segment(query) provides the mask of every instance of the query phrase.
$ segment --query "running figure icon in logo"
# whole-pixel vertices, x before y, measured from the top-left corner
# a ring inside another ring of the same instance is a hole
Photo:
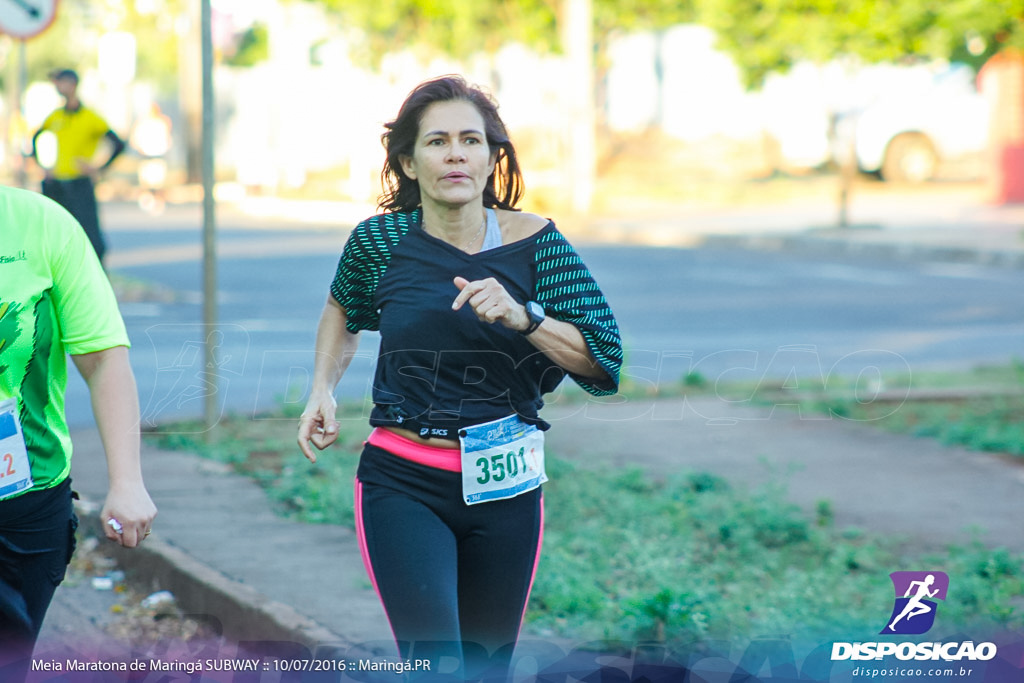
[[[917,572],[903,571],[890,574],[896,593],[895,604],[888,624],[881,634],[903,634],[908,635],[923,634],[931,628],[934,622],[937,604],[933,599],[945,600],[950,578],[943,572]]]

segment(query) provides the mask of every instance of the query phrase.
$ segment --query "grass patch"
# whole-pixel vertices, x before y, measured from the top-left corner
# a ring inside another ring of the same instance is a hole
[[[783,490],[771,487],[750,493],[732,490],[724,481],[705,474],[686,474],[657,482],[638,471],[618,472],[588,470],[555,460],[552,479],[546,486],[545,548],[528,616],[536,629],[587,639],[641,639],[677,644],[708,638],[750,638],[768,634],[797,634],[810,638],[826,638],[839,632],[877,632],[892,606],[891,570],[907,566],[940,568],[954,577],[943,612],[944,623],[969,628],[1000,628],[1024,625],[1020,592],[1024,587],[1024,558],[978,545],[951,549],[945,554],[916,558],[902,557],[896,543],[851,530],[833,529],[829,507],[823,503],[813,518],[785,501]]]
[[[886,378],[876,387],[859,387],[853,382],[834,381],[825,391],[812,396],[797,394],[788,398],[777,388],[767,387],[756,392],[754,400],[761,405],[790,405],[808,411],[863,423],[893,432],[937,439],[944,444],[960,446],[973,450],[1024,456],[1024,364],[1016,362],[1008,366],[984,367],[961,373],[932,373],[913,377],[895,376]]]
[[[830,503],[822,501],[811,515],[786,502],[784,489],[776,485],[752,492],[733,490],[724,480],[708,474],[688,473],[657,480],[639,470],[592,469],[569,463],[550,453],[550,482],[545,485],[546,515],[545,547],[527,615],[531,632],[579,640],[638,639],[678,644],[704,638],[743,638],[782,633],[821,638],[839,632],[878,632],[893,603],[889,572],[903,568],[934,568],[951,574],[951,593],[943,607],[943,623],[964,628],[1024,628],[1024,557],[976,546],[951,549],[937,556],[905,558],[895,543],[853,530],[834,529]],[[340,445],[322,453],[316,466],[307,463],[294,444],[296,416],[285,414],[253,418],[227,417],[205,439],[199,424],[177,424],[146,436],[164,447],[189,450],[232,465],[235,470],[257,479],[281,514],[308,522],[352,525],[352,480],[366,429],[361,407],[340,407]]]
[[[833,413],[847,419],[870,422],[890,431],[937,439],[944,444],[962,446],[972,450],[1005,453],[1024,457],[1024,396],[1008,397],[982,397],[966,400],[936,401],[904,404],[894,411],[891,406],[866,405],[853,402],[837,402],[828,407]]]

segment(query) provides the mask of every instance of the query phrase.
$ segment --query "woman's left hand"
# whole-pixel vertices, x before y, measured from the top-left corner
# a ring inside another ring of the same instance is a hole
[[[104,533],[109,539],[129,548],[136,547],[149,533],[157,510],[144,485],[140,482],[133,485],[117,486],[110,489],[101,512],[101,519],[104,523]]]
[[[472,281],[457,276],[453,282],[460,291],[452,305],[453,310],[459,310],[467,302],[480,321],[491,324],[498,323],[512,330],[521,331],[529,327],[530,322],[524,306],[516,301],[495,278]]]

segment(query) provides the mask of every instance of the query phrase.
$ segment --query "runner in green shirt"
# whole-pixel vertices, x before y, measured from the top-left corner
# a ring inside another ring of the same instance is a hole
[[[73,551],[75,520],[69,476],[72,449],[64,409],[68,353],[89,387],[96,422],[106,453],[110,489],[101,513],[107,537],[127,547],[135,547],[149,532],[156,510],[142,480],[139,453],[139,409],[135,381],[128,359],[129,342],[111,286],[84,232],[70,214],[54,202],[30,191],[0,186],[0,678],[6,682],[23,676],[46,610]]]

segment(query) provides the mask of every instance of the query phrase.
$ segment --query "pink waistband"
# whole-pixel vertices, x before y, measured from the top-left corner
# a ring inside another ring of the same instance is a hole
[[[388,430],[378,427],[373,430],[367,439],[367,443],[387,451],[397,456],[428,467],[454,472],[461,472],[461,453],[459,448],[447,448],[424,445],[413,441]]]

